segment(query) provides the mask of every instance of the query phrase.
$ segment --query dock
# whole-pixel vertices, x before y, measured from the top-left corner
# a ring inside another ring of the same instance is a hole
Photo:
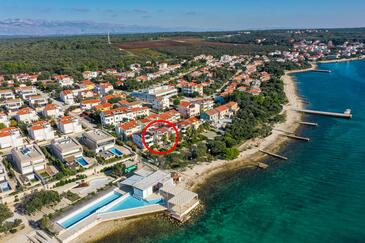
[[[308,122],[299,122],[299,124],[303,125],[314,126],[318,126],[318,123]]]
[[[333,71],[329,70],[323,70],[319,69],[315,69],[311,71],[316,72],[328,73],[331,73]]]
[[[260,149],[259,151],[263,153],[271,156],[277,158],[284,160],[287,160],[288,158],[284,156],[279,155],[271,152],[265,151]]]
[[[295,135],[289,134],[287,134],[283,135],[289,138],[300,140],[304,141],[308,141],[306,142],[310,141],[310,138],[306,137],[303,137]]]
[[[313,110],[301,109],[292,109],[295,111],[304,113],[309,114],[319,115],[326,116],[330,116],[334,117],[343,118],[349,119],[352,118],[352,114],[349,112],[338,113],[334,112],[329,112]]]
[[[257,167],[264,170],[268,168],[268,165],[264,163],[260,162],[257,164]]]

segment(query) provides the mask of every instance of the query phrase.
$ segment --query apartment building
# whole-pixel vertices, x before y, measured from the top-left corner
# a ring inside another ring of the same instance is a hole
[[[147,116],[149,116],[150,112],[150,109],[146,107],[141,107],[131,108],[122,107],[118,108],[107,111],[100,113],[101,121],[103,125],[116,125],[126,120],[131,120]]]
[[[187,101],[181,101],[179,105],[178,106],[178,111],[183,117],[187,118],[192,117],[199,116],[200,112],[200,106],[198,103],[194,103]]]
[[[83,154],[83,148],[81,144],[74,138],[67,136],[62,136],[64,137],[57,138],[53,140],[52,141],[50,146],[53,154],[59,159],[64,162],[72,162],[77,158],[82,156]]]
[[[115,140],[116,140],[113,136],[106,132],[102,130],[95,129],[95,130],[88,131],[83,133],[83,135],[82,139],[84,143],[88,148],[97,153],[103,151],[113,148],[115,144]]]
[[[57,124],[58,129],[64,134],[78,133],[83,131],[82,125],[78,117],[65,116],[65,117],[60,118]]]
[[[124,139],[131,138],[133,134],[137,133],[142,131],[143,127],[143,124],[136,120],[132,120],[130,121],[125,123],[121,123],[120,125],[116,127],[116,132],[118,136]]]
[[[133,92],[132,95],[146,101],[151,103],[157,98],[161,97],[165,97],[170,98],[177,95],[178,94],[178,90],[174,87],[169,85],[164,85],[166,86],[161,86],[154,88],[144,90],[140,92]]]
[[[8,90],[0,90],[0,97],[1,101],[3,99],[15,99],[15,96],[12,90],[6,89]]]
[[[16,111],[21,108],[24,104],[22,100],[20,99],[8,99],[10,100],[6,100],[3,102],[3,106],[9,111],[12,112]]]
[[[19,95],[23,100],[28,100],[30,96],[37,95],[37,91],[35,87],[33,86],[23,86],[15,88],[15,93]]]
[[[57,118],[63,116],[63,112],[61,107],[55,104],[47,104],[43,109],[41,113],[42,113],[42,116],[52,118]]]
[[[26,145],[21,147],[13,148],[11,151],[12,159],[15,166],[19,173],[23,175],[27,176],[28,179],[33,179],[35,178],[34,173],[35,172],[44,170],[46,166],[46,160],[45,156],[42,152],[38,145],[34,144],[30,144],[32,145]]]
[[[32,109],[28,107],[25,107],[16,112],[15,119],[19,122],[31,123],[38,120],[39,118],[35,110]]]
[[[66,104],[70,105],[75,104],[75,97],[72,91],[70,90],[63,90],[60,94],[60,99]]]
[[[50,124],[46,121],[40,121],[34,123],[30,126],[27,128],[29,136],[34,140],[37,141],[41,141],[50,140],[54,139],[55,135],[55,132]]]
[[[12,147],[17,147],[22,146],[24,142],[24,138],[22,137],[18,128],[12,127],[8,127],[10,128],[4,128],[0,130],[0,149],[2,149]]]

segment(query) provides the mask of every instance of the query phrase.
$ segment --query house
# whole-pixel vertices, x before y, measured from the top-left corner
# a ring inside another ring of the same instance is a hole
[[[57,138],[53,140],[52,141],[50,146],[51,148],[52,153],[59,159],[64,162],[68,162],[71,163],[77,158],[82,157],[83,153],[83,148],[81,144],[74,138],[67,136],[62,136],[64,137]]]
[[[13,162],[13,163],[20,174],[24,175],[29,179],[33,179],[35,178],[34,174],[35,172],[44,170],[46,167],[46,158],[44,154],[42,152],[39,146],[35,144],[30,144],[32,145],[27,145],[20,147],[14,148],[11,150],[11,154]]]
[[[82,90],[78,92],[77,96],[79,100],[90,98],[94,98],[98,96],[97,93],[96,93],[91,90],[89,90],[85,89],[87,90]]]
[[[75,97],[72,91],[70,90],[62,90],[64,91],[60,92],[60,98],[65,104],[70,105],[74,104],[75,102]]]
[[[90,91],[94,89],[95,87],[95,83],[94,83],[91,81],[87,79],[88,80],[84,80],[82,81],[77,85],[81,88],[79,89],[86,90],[90,90]]]
[[[37,95],[37,91],[35,87],[31,86],[23,86],[15,88],[15,93],[19,95],[23,100],[27,100],[30,96]]]
[[[113,105],[114,104],[106,103],[102,103],[102,104],[95,106],[95,109],[98,111],[107,111],[111,109],[112,109]]]
[[[15,96],[12,90],[11,90],[5,89],[7,90],[0,90],[0,100],[5,99],[15,99]]]
[[[84,71],[82,74],[82,75],[84,79],[88,79],[97,78],[99,74],[97,71]]]
[[[213,109],[214,105],[214,102],[212,98],[205,98],[201,99],[197,99],[190,102],[195,103],[199,105],[200,107],[200,113]]]
[[[178,112],[180,112],[183,117],[187,118],[192,117],[199,116],[200,112],[200,106],[198,103],[194,103],[187,101],[181,101],[179,105],[178,106]]]
[[[165,112],[161,114],[158,116],[159,120],[165,120],[170,122],[175,123],[181,119],[181,117],[180,113],[175,110],[172,110]]]
[[[109,83],[101,83],[100,85],[99,83],[98,89],[99,93],[104,96],[105,95],[109,94],[113,89],[114,91],[113,85]]]
[[[23,145],[24,141],[24,140],[20,133],[19,129],[18,129],[14,127],[8,127],[10,128],[6,128],[0,129],[0,149],[12,147],[18,147]]]
[[[139,98],[143,100],[151,103],[157,98],[161,97],[165,97],[170,98],[177,95],[178,94],[178,90],[174,87],[169,85],[163,85],[165,86],[161,86],[154,88],[144,90],[141,92],[132,92],[132,96],[138,97]]]
[[[121,107],[107,111],[102,112],[100,113],[101,121],[103,125],[116,125],[123,121],[128,120],[136,119],[142,117],[149,116],[150,112],[150,109],[146,107],[141,107],[132,108]]]
[[[53,78],[57,83],[59,85],[62,87],[68,86],[72,86],[74,83],[74,82],[73,78],[67,75],[55,75],[57,76],[53,76]]]
[[[16,112],[15,119],[19,122],[32,123],[30,122],[36,121],[40,118],[38,116],[36,112],[36,111],[28,107],[26,107],[21,109]]]
[[[137,133],[142,131],[143,127],[142,123],[141,125],[137,120],[131,120],[131,121],[123,123],[116,127],[116,132],[118,136],[124,139],[131,138],[133,134]]]
[[[10,122],[7,115],[4,113],[0,111],[0,124],[2,124],[6,126],[7,128],[10,124]]]
[[[130,102],[127,100],[121,100],[118,102],[122,107],[131,108],[142,108],[142,102],[138,101]]]
[[[100,105],[101,101],[98,99],[93,99],[89,100],[85,100],[80,103],[80,108],[84,110],[90,110],[98,105]]]
[[[28,101],[30,106],[35,109],[35,108],[40,107],[46,106],[48,103],[48,99],[45,97],[40,96],[42,95],[33,95],[28,97]]]
[[[83,131],[82,126],[82,125],[78,117],[65,116],[65,117],[60,118],[57,124],[58,129],[64,134],[78,133]]]
[[[216,109],[212,109],[202,113],[200,117],[202,118],[200,119],[206,120],[212,122],[218,122],[219,120],[219,111],[216,110]]]
[[[152,108],[158,110],[165,110],[169,108],[170,106],[170,101],[168,97],[159,97],[155,99],[152,102]]]
[[[8,111],[12,112],[17,110],[21,108],[24,104],[22,100],[20,99],[8,99],[10,100],[5,100],[3,103],[3,104]]]
[[[196,94],[202,96],[203,96],[204,92],[203,91],[203,85],[192,82],[185,82],[181,85],[181,89],[182,93],[191,96]]]
[[[32,125],[27,128],[28,133],[31,138],[36,141],[41,141],[50,140],[54,139],[55,135],[55,133],[51,125],[46,121],[39,121],[32,124]]]
[[[184,120],[178,123],[178,127],[181,132],[184,133],[191,127],[195,129],[198,129],[201,124],[201,121],[196,117],[191,117],[189,118]]]
[[[142,134],[140,132],[132,135],[132,141],[136,144],[138,148],[145,150],[148,149],[144,146],[142,138]],[[152,147],[154,144],[154,139],[153,134],[149,133],[151,132],[146,132],[145,137],[145,141],[148,147]]]
[[[7,183],[7,173],[2,163],[1,162],[0,160],[0,184],[3,185],[3,183]],[[2,188],[0,188],[0,189],[0,194],[2,191],[1,192]]]
[[[95,129],[95,130],[88,131],[83,133],[82,138],[83,141],[86,146],[93,151],[97,153],[103,151],[113,148],[115,144],[115,140],[116,140],[113,136],[106,132],[102,130]]]
[[[42,112],[41,112],[44,117],[55,118],[57,118],[63,116],[63,112],[61,107],[55,104],[48,104],[43,108]]]
[[[169,173],[165,172],[161,170],[158,170],[154,172],[143,169],[134,172],[134,175],[119,183],[119,185],[130,186],[133,190],[133,196],[137,198],[143,199],[147,198],[164,186],[173,185],[173,180]]]

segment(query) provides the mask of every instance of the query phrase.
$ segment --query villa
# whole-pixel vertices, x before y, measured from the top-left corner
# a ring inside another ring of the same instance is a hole
[[[101,121],[103,125],[116,125],[126,120],[130,120],[135,119],[140,117],[149,116],[150,112],[150,109],[146,107],[140,107],[130,108],[124,107],[120,107],[118,108],[102,112],[100,114]]]
[[[101,104],[101,101],[98,99],[91,99],[89,100],[85,100],[80,103],[80,108],[84,110],[89,110]]]
[[[181,101],[179,105],[178,106],[178,112],[180,112],[182,116],[187,118],[192,117],[199,116],[200,112],[200,105],[197,103],[193,103],[186,101]]]
[[[51,143],[50,147],[52,151],[52,152],[56,157],[62,161],[67,162],[72,162],[77,158],[82,157],[83,153],[83,148],[81,144],[74,138],[66,136],[62,136],[64,137],[54,139]]]
[[[22,137],[18,128],[12,127],[8,127],[10,128],[6,128],[0,129],[0,149],[12,147],[18,147],[23,145],[24,141],[23,137]]]
[[[60,99],[66,104],[71,105],[75,103],[75,97],[74,93],[70,90],[63,90],[60,94]]]
[[[84,143],[88,148],[97,153],[103,151],[105,151],[114,147],[116,139],[111,135],[104,131],[95,129],[95,130],[88,131],[83,133],[83,135],[82,139]]]
[[[30,99],[29,98],[30,96],[37,95],[37,89],[35,87],[31,86],[21,86],[23,87],[19,87],[15,89],[15,93],[19,95],[24,100]]]
[[[10,100],[5,100],[3,103],[3,104],[7,110],[11,112],[16,111],[21,108],[24,104],[22,100],[20,99],[8,99]]]
[[[38,120],[39,118],[35,110],[32,109],[28,107],[21,109],[16,113],[15,118],[18,122],[21,122],[30,123]]]
[[[15,99],[15,96],[12,90],[0,90],[0,99]]]
[[[27,128],[29,136],[34,140],[37,141],[41,141],[50,140],[54,139],[55,135],[54,133],[55,133],[51,125],[46,121],[40,121],[35,123],[34,123],[30,126]]]
[[[28,145],[21,147],[13,148],[11,151],[12,158],[15,166],[19,172],[23,175],[24,175],[29,179],[34,179],[35,177],[34,172],[44,170],[46,165],[46,159],[44,155],[38,145],[32,144],[33,145]]]
[[[40,96],[42,95],[31,95],[33,96],[29,96],[28,100],[29,104],[32,108],[43,107],[47,105],[48,103],[48,99],[45,97]]]
[[[43,117],[56,118],[63,116],[63,112],[61,107],[55,104],[48,104],[43,108],[42,113]]]
[[[131,121],[125,123],[121,123],[120,125],[116,127],[116,132],[118,136],[123,138],[124,139],[130,138],[133,134],[137,133],[142,131],[143,127],[139,122],[135,120],[131,120]]]
[[[62,87],[68,86],[72,86],[74,82],[73,78],[69,77],[71,76],[63,75],[55,75],[57,76],[53,76],[53,79]]]
[[[78,133],[83,131],[82,125],[79,119],[80,118],[68,116],[63,116],[65,117],[60,118],[57,124],[58,129],[64,134]]]
[[[0,111],[0,124],[4,124],[7,128],[10,124],[10,122],[7,115],[4,113]]]

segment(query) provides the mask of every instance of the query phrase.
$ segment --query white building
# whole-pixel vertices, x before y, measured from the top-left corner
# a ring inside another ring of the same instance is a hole
[[[48,103],[48,99],[45,97],[40,96],[42,95],[31,95],[33,96],[29,96],[28,99],[29,105],[33,108],[42,107],[47,105]]]
[[[32,109],[28,107],[24,108],[23,108],[16,112],[15,119],[19,122],[21,122],[30,123],[38,120],[39,118],[35,110]]]
[[[42,111],[42,115],[45,117],[53,118],[57,118],[63,116],[63,112],[61,107],[55,104],[47,104]]]
[[[66,136],[62,136],[64,137],[53,139],[51,143],[51,148],[52,152],[56,157],[62,161],[67,162],[72,162],[77,158],[82,156],[83,154],[83,148],[81,144],[74,138]]]
[[[44,170],[46,165],[46,159],[40,148],[36,145],[34,144],[30,144],[32,145],[28,145],[21,147],[13,148],[11,152],[12,157],[14,164],[17,169],[22,175],[26,175],[29,179],[34,179],[34,172]]]
[[[78,117],[65,116],[65,117],[60,118],[57,124],[58,129],[64,134],[78,133],[83,131],[82,126],[82,125]]]
[[[15,96],[12,90],[0,90],[0,99],[15,99]]]
[[[7,128],[10,124],[10,122],[7,115],[5,113],[1,112],[0,113],[0,124],[4,124]]]
[[[178,112],[181,113],[182,116],[186,118],[197,116],[201,115],[200,114],[200,105],[196,103],[192,103],[187,101],[181,101],[179,105],[178,106]]]
[[[37,141],[41,141],[50,140],[54,139],[55,135],[54,133],[55,133],[52,127],[48,122],[44,121],[40,121],[33,124],[27,128],[29,136],[34,140]]]
[[[10,100],[5,100],[3,103],[3,104],[7,110],[12,112],[17,110],[21,108],[24,104],[22,100],[20,99],[8,99]]]
[[[137,107],[133,108],[122,107],[118,108],[107,111],[100,113],[101,121],[103,125],[116,125],[127,120],[131,120],[147,116],[149,116],[150,112],[150,109],[146,107]]]
[[[0,130],[0,149],[12,147],[18,147],[23,145],[24,141],[23,137],[21,136],[20,132],[17,128],[11,127],[9,128],[4,128]]]
[[[181,89],[182,93],[190,96],[196,94],[202,96],[203,96],[204,92],[203,91],[203,85],[194,83],[192,82],[185,82],[181,87]]]
[[[138,97],[148,102],[152,102],[151,103],[157,98],[161,97],[165,97],[170,98],[177,95],[178,94],[178,90],[174,87],[172,86],[166,85],[164,86],[160,86],[155,88],[143,90],[142,92],[134,92],[133,91],[132,96]]]
[[[22,87],[18,87],[15,89],[15,93],[19,95],[23,100],[27,100],[30,96],[37,95],[37,89],[33,86],[20,86]]]
[[[88,131],[83,133],[83,141],[86,146],[93,151],[97,153],[103,151],[105,151],[114,147],[115,145],[115,140],[116,140],[113,136],[106,132],[102,130],[98,130],[96,129],[94,130]]]
[[[74,83],[74,81],[72,77],[65,75],[58,75],[53,77],[56,82],[62,87],[68,86],[72,86]]]
[[[170,106],[170,99],[167,97],[159,97],[155,99],[154,99],[152,103],[152,108],[158,110],[165,110],[169,108]]]
[[[97,78],[98,76],[98,72],[94,71],[84,71],[82,74],[84,79],[88,79]]]
[[[66,104],[71,105],[75,103],[75,96],[71,90],[63,90],[60,94],[60,99]]]

